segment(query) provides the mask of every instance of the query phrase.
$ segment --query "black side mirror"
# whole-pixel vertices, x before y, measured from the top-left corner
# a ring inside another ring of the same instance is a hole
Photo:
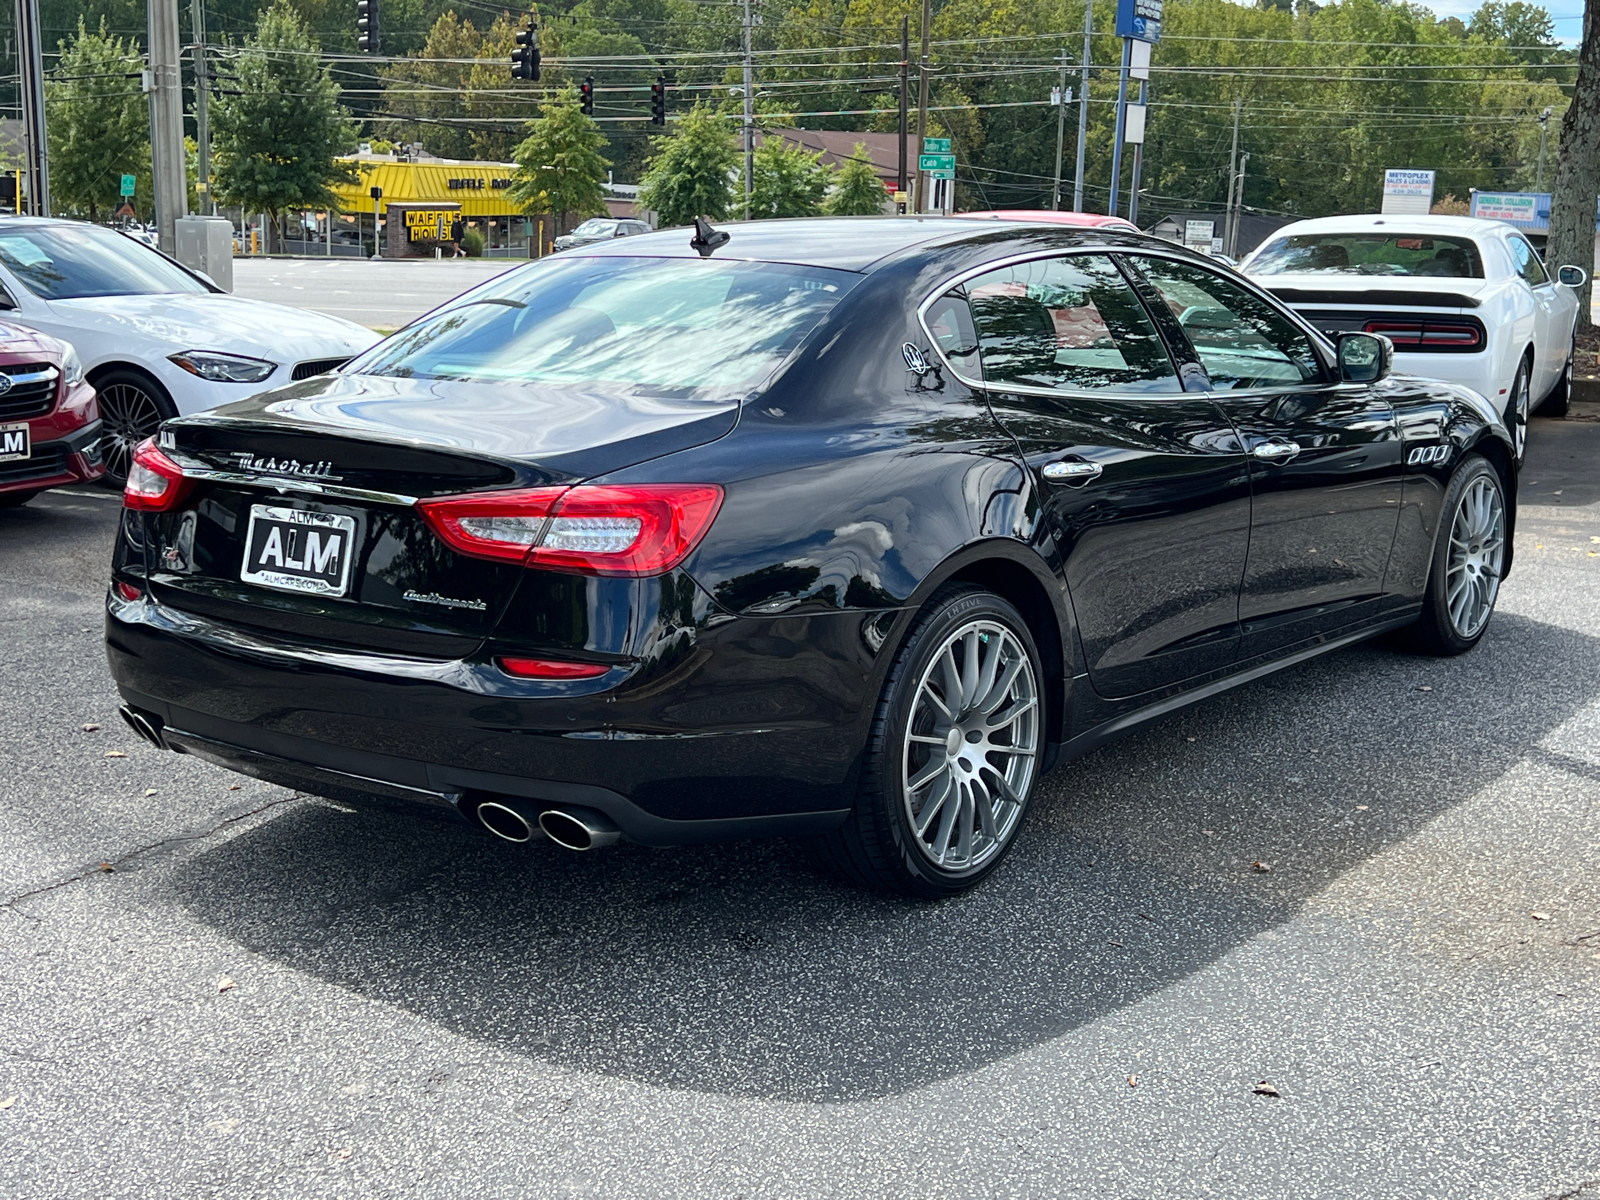
[[[1582,268],[1570,265],[1560,266],[1557,272],[1557,280],[1561,285],[1576,289],[1581,288],[1587,280],[1587,274]]]
[[[1374,383],[1388,376],[1392,370],[1394,350],[1393,344],[1387,337],[1364,333],[1344,333],[1339,336],[1337,353],[1340,381],[1348,383]]]

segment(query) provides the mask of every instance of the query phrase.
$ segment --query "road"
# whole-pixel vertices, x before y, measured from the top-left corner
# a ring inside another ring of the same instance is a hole
[[[519,259],[410,260],[241,258],[234,261],[234,291],[239,295],[327,313],[380,330],[393,330],[471,287],[522,263]]]
[[[786,843],[571,854],[546,844],[522,853],[455,825],[356,814],[143,746],[119,724],[101,649],[101,598],[116,501],[91,492],[54,493],[0,517],[0,763],[0,1194],[9,1197],[1002,1197],[1169,1198],[1262,1196],[1526,1200],[1600,1193],[1600,418],[1534,422],[1513,573],[1484,643],[1453,661],[1410,657],[1375,644],[1342,651],[1209,701],[1053,773],[1008,867],[970,897],[926,907],[859,894],[812,875]]]

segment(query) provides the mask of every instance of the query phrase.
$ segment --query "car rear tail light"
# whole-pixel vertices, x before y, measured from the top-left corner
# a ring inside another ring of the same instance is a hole
[[[1429,317],[1415,320],[1377,319],[1368,321],[1364,326],[1364,332],[1387,336],[1399,350],[1420,352],[1471,351],[1481,349],[1485,341],[1482,327],[1470,320]]]
[[[135,449],[130,464],[123,497],[125,507],[133,510],[155,512],[169,511],[176,507],[191,488],[192,482],[184,478],[181,467],[156,448],[154,439],[146,439]]]
[[[139,588],[121,580],[116,580],[113,585],[114,590],[121,599],[130,603],[139,601],[143,594]]]
[[[557,571],[608,576],[647,576],[663,574],[683,561],[708,531],[722,502],[723,490],[717,485],[588,485],[476,494],[422,501],[417,509],[444,541],[460,553]]]
[[[605,674],[612,668],[603,664],[583,663],[555,660],[515,657],[502,657],[497,660],[499,667],[508,674],[521,678],[564,680],[594,678]]]

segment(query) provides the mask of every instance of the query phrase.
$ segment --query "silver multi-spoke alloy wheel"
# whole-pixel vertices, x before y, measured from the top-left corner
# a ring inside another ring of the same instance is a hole
[[[1505,509],[1499,490],[1490,478],[1482,475],[1469,484],[1463,492],[1453,516],[1446,559],[1446,603],[1451,623],[1457,635],[1465,640],[1475,638],[1487,623],[1493,611],[1502,572],[1505,544]]]
[[[1518,370],[1513,382],[1514,391],[1507,410],[1517,463],[1521,463],[1525,454],[1528,422],[1530,417],[1531,373],[1525,362]]]
[[[160,403],[148,390],[126,379],[120,379],[105,386],[98,391],[98,401],[103,427],[101,443],[102,457],[109,475],[117,479],[126,479],[133,452],[140,442],[154,435],[164,417]]]
[[[902,750],[903,802],[915,845],[936,868],[956,874],[978,870],[1002,853],[1019,825],[1035,771],[1040,724],[1038,684],[1030,655],[1013,633],[997,621],[976,618],[948,635],[919,678]]]

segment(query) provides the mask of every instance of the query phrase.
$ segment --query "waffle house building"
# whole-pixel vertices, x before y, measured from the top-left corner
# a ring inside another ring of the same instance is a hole
[[[342,160],[355,170],[360,182],[334,186],[344,211],[336,219],[336,240],[360,240],[370,244],[375,221],[383,236],[378,240],[384,257],[432,256],[440,242],[448,243],[458,220],[462,229],[476,229],[484,238],[486,255],[524,257],[538,254],[541,243],[546,249],[555,233],[550,215],[525,214],[510,198],[515,164],[443,160],[399,161],[390,156],[364,155]]]

